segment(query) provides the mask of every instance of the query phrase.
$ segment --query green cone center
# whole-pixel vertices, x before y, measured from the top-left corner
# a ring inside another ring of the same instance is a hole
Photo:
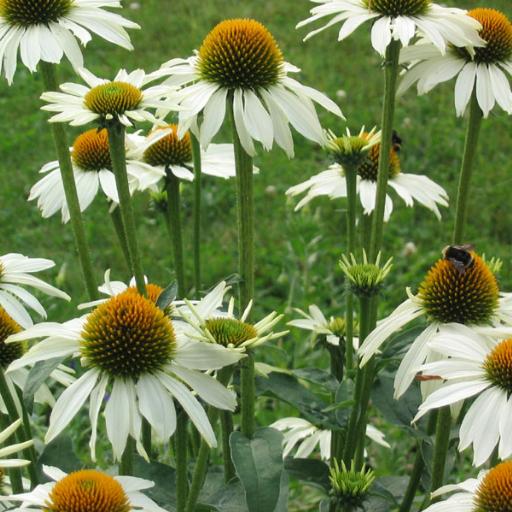
[[[231,346],[237,347],[249,340],[257,337],[257,332],[253,325],[240,321],[236,319],[220,317],[206,320],[205,326],[218,344],[226,347]]]
[[[127,111],[136,109],[139,105],[142,99],[142,93],[137,87],[125,82],[111,82],[99,85],[93,88],[85,95],[84,100],[85,106],[94,113],[104,116],[109,115],[118,115],[123,114]]]
[[[73,5],[74,0],[0,0],[0,16],[4,18],[7,23],[11,25],[22,26],[30,26],[40,24],[48,24],[57,21],[68,14]]]

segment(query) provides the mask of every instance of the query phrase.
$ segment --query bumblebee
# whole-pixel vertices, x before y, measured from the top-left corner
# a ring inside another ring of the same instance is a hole
[[[392,148],[398,153],[400,152],[402,143],[403,142],[401,138],[398,134],[396,130],[393,130],[392,135]]]
[[[453,264],[460,274],[463,274],[473,265],[474,261],[471,252],[475,248],[470,244],[465,244],[463,245],[458,245],[448,246],[443,249],[443,255],[444,259],[449,260]]]

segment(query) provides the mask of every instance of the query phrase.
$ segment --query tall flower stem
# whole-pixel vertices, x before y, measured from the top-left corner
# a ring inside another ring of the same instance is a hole
[[[233,462],[231,456],[231,447],[230,449],[229,439],[234,430],[233,414],[229,411],[220,411],[221,432],[224,473],[224,481],[227,483],[234,478],[236,474]]]
[[[460,174],[456,210],[456,216],[452,241],[455,245],[463,243],[467,218],[468,204],[472,174],[482,119],[482,112],[477,102],[476,92],[474,91],[471,98],[468,125],[466,135],[464,151]],[[446,461],[449,445],[451,422],[451,411],[449,407],[445,407],[439,410],[438,416],[434,449],[432,475],[432,491],[438,489],[443,483]]]
[[[181,207],[180,182],[178,178],[168,169],[166,173],[167,207],[168,222],[173,250],[175,270],[178,289],[178,297],[183,298],[186,293],[182,235],[181,218]]]
[[[187,417],[184,411],[180,410],[177,415],[177,424],[175,434],[175,448],[176,470],[176,512],[184,512],[186,508],[188,490],[187,453]]]
[[[396,90],[399,67],[399,58],[401,42],[398,40],[392,40],[386,50],[384,66],[385,72],[384,98],[383,105],[381,127],[381,139],[377,180],[376,202],[373,217],[373,221],[369,254],[369,260],[374,261],[381,248],[382,243],[385,207],[387,187],[389,175],[389,166],[395,108]]]
[[[344,464],[350,464],[356,453],[358,442],[358,435],[361,420],[366,417],[366,410],[368,406],[369,394],[368,395],[368,400],[365,400],[366,396],[367,376],[368,367],[357,369],[354,397],[354,403],[349,420],[343,455]],[[372,308],[371,299],[362,295],[360,298],[360,338],[362,343],[370,331]]]
[[[357,236],[356,229],[357,199],[357,169],[346,166],[345,170],[345,174],[347,190],[347,253],[355,253]],[[348,288],[346,293],[345,332],[345,358],[347,371],[351,372],[353,365],[353,312],[354,306],[353,293]]]
[[[20,401],[21,412],[21,416],[16,405],[10,388],[7,381],[3,370],[0,370],[0,394],[6,407],[10,425],[16,421],[21,417],[22,423],[21,427],[15,432],[19,443],[23,443],[32,439],[30,425],[23,403]],[[29,475],[31,483],[31,487],[34,488],[39,482],[36,467],[36,455],[33,446],[23,450],[24,456],[31,462],[28,468]]]
[[[135,278],[137,288],[140,294],[146,296],[146,289],[145,282],[136,234],[136,226],[128,181],[126,165],[125,142],[125,127],[116,120],[109,122],[108,129],[109,145],[113,171],[115,175],[117,189],[120,203],[119,204],[131,262],[131,269]]]
[[[456,209],[456,216],[453,237],[453,243],[458,244],[463,243],[464,233],[467,217],[470,185],[481,126],[482,116],[482,112],[478,104],[475,91],[473,93],[470,104],[469,117],[466,135],[463,159],[460,173],[457,200]]]
[[[210,452],[210,448],[203,438],[201,441],[196,461],[193,475],[187,499],[186,512],[194,512],[201,488],[204,482],[208,468],[208,463]],[[217,372],[217,380],[226,387],[228,385],[233,373],[234,367],[225,367]],[[213,427],[216,424],[220,411],[210,405],[208,413],[208,417]],[[229,447],[227,452],[223,453],[224,459],[230,459]]]
[[[85,286],[90,299],[95,300],[98,296],[97,283],[94,277],[93,268],[89,248],[87,241],[73,172],[73,168],[66,134],[62,123],[51,123],[53,137],[59,164],[60,172],[70,217],[70,221],[74,236],[76,249],[78,253],[81,268]],[[41,61],[40,66],[41,73],[43,77],[44,84],[46,91],[58,91],[59,85],[57,76],[56,65]]]
[[[193,215],[194,223],[193,246],[194,270],[194,285],[196,296],[197,296],[201,287],[201,213],[202,195],[201,191],[202,181],[202,172],[201,151],[199,142],[195,136],[191,133],[191,141],[194,169],[194,208]]]
[[[125,261],[127,265],[130,270],[132,269],[132,264],[124,227],[121,213],[119,206],[110,211],[110,216],[120,245],[122,250]]]
[[[254,207],[253,184],[253,162],[251,156],[246,153],[240,141],[234,120],[232,100],[229,108],[232,127],[236,172],[238,235],[239,271],[241,280],[240,287],[240,311],[244,310],[254,297]],[[254,430],[255,392],[255,380],[254,357],[248,350],[247,356],[241,363],[241,430],[248,438],[252,437]]]
[[[129,476],[133,475],[133,463],[134,441],[130,435],[127,440],[127,444],[121,459],[119,467],[119,475]]]

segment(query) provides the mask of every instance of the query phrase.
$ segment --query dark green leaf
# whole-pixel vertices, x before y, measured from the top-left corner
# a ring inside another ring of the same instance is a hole
[[[299,369],[293,370],[294,375],[295,375],[299,378],[320,386],[324,388],[326,393],[334,393],[339,385],[338,381],[334,378],[330,372],[317,368],[303,368]]]
[[[39,361],[31,368],[23,390],[23,401],[29,413],[33,412],[32,411],[35,393],[38,391],[42,384],[46,382],[49,376],[57,367],[62,362],[64,358],[56,358],[45,361]]]
[[[322,461],[313,459],[289,458],[285,462],[285,467],[288,473],[293,477],[299,480],[321,488],[328,492],[330,488],[329,473],[329,467]]]
[[[231,434],[230,439],[231,456],[238,476],[245,491],[246,502],[249,512],[273,512],[276,508],[280,496],[282,475],[284,467],[282,455],[282,445],[283,435],[275,429],[269,428],[257,430],[251,440],[238,431]]]
[[[157,299],[156,304],[160,309],[164,310],[176,299],[178,288],[176,282],[173,282],[167,286],[160,294]]]
[[[352,380],[347,380],[340,383],[336,392],[335,401],[337,406],[335,414],[339,426],[347,427],[351,411],[350,407],[353,405],[354,387]]]
[[[38,466],[42,467],[42,465],[53,466],[57,467],[67,473],[81,469],[83,465],[76,456],[74,452],[71,439],[66,434],[62,434],[45,447],[38,460]]]
[[[156,462],[147,462],[141,457],[135,454],[134,459],[134,476],[153,481],[156,485],[144,492],[152,499],[162,507],[170,512],[175,511],[176,504],[175,483],[175,472],[174,468],[164,464]]]

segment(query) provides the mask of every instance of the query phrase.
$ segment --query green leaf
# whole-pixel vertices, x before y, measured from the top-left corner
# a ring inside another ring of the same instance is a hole
[[[299,480],[320,488],[328,492],[330,491],[329,470],[328,465],[322,461],[313,459],[293,458],[289,458],[285,460],[285,467],[287,472],[293,477]]]
[[[42,384],[46,382],[49,376],[57,367],[62,362],[64,358],[55,358],[45,361],[39,361],[31,368],[23,390],[23,401],[29,413],[31,413],[33,408],[34,398],[35,393],[38,391]]]
[[[246,502],[249,512],[273,512],[276,508],[280,497],[282,477],[284,467],[282,455],[282,448],[283,434],[274,429],[268,428],[257,430],[251,440],[240,432],[233,432],[230,437],[231,456],[238,476],[245,491]]]
[[[354,383],[350,380],[345,380],[339,384],[335,398],[336,412],[335,412],[337,421],[339,426],[346,427],[348,426],[349,419],[351,412],[351,408],[354,404]]]
[[[299,410],[301,416],[316,425],[328,429],[337,429],[339,426],[334,413],[323,412],[330,405],[311,391],[294,376],[277,372],[272,372],[265,378],[256,378],[258,394],[263,394],[274,397],[293,406]]]
[[[143,458],[138,455],[134,455],[134,462],[133,466],[134,470],[133,476],[153,481],[155,486],[143,492],[147,495],[162,507],[170,512],[175,511],[176,507],[175,478],[175,469],[167,465],[156,462],[146,462]]]
[[[176,282],[173,282],[167,286],[160,294],[156,302],[157,307],[164,310],[176,299],[178,287]]]
[[[81,469],[83,465],[77,457],[73,449],[71,438],[65,434],[61,434],[57,438],[47,445],[45,447],[38,460],[38,466],[41,467],[44,465],[57,467],[62,470],[68,473]],[[43,479],[47,479],[47,477],[43,477]]]
[[[293,374],[299,378],[320,386],[324,388],[326,393],[335,393],[338,386],[338,381],[334,378],[330,372],[317,368],[302,368],[293,370]]]

